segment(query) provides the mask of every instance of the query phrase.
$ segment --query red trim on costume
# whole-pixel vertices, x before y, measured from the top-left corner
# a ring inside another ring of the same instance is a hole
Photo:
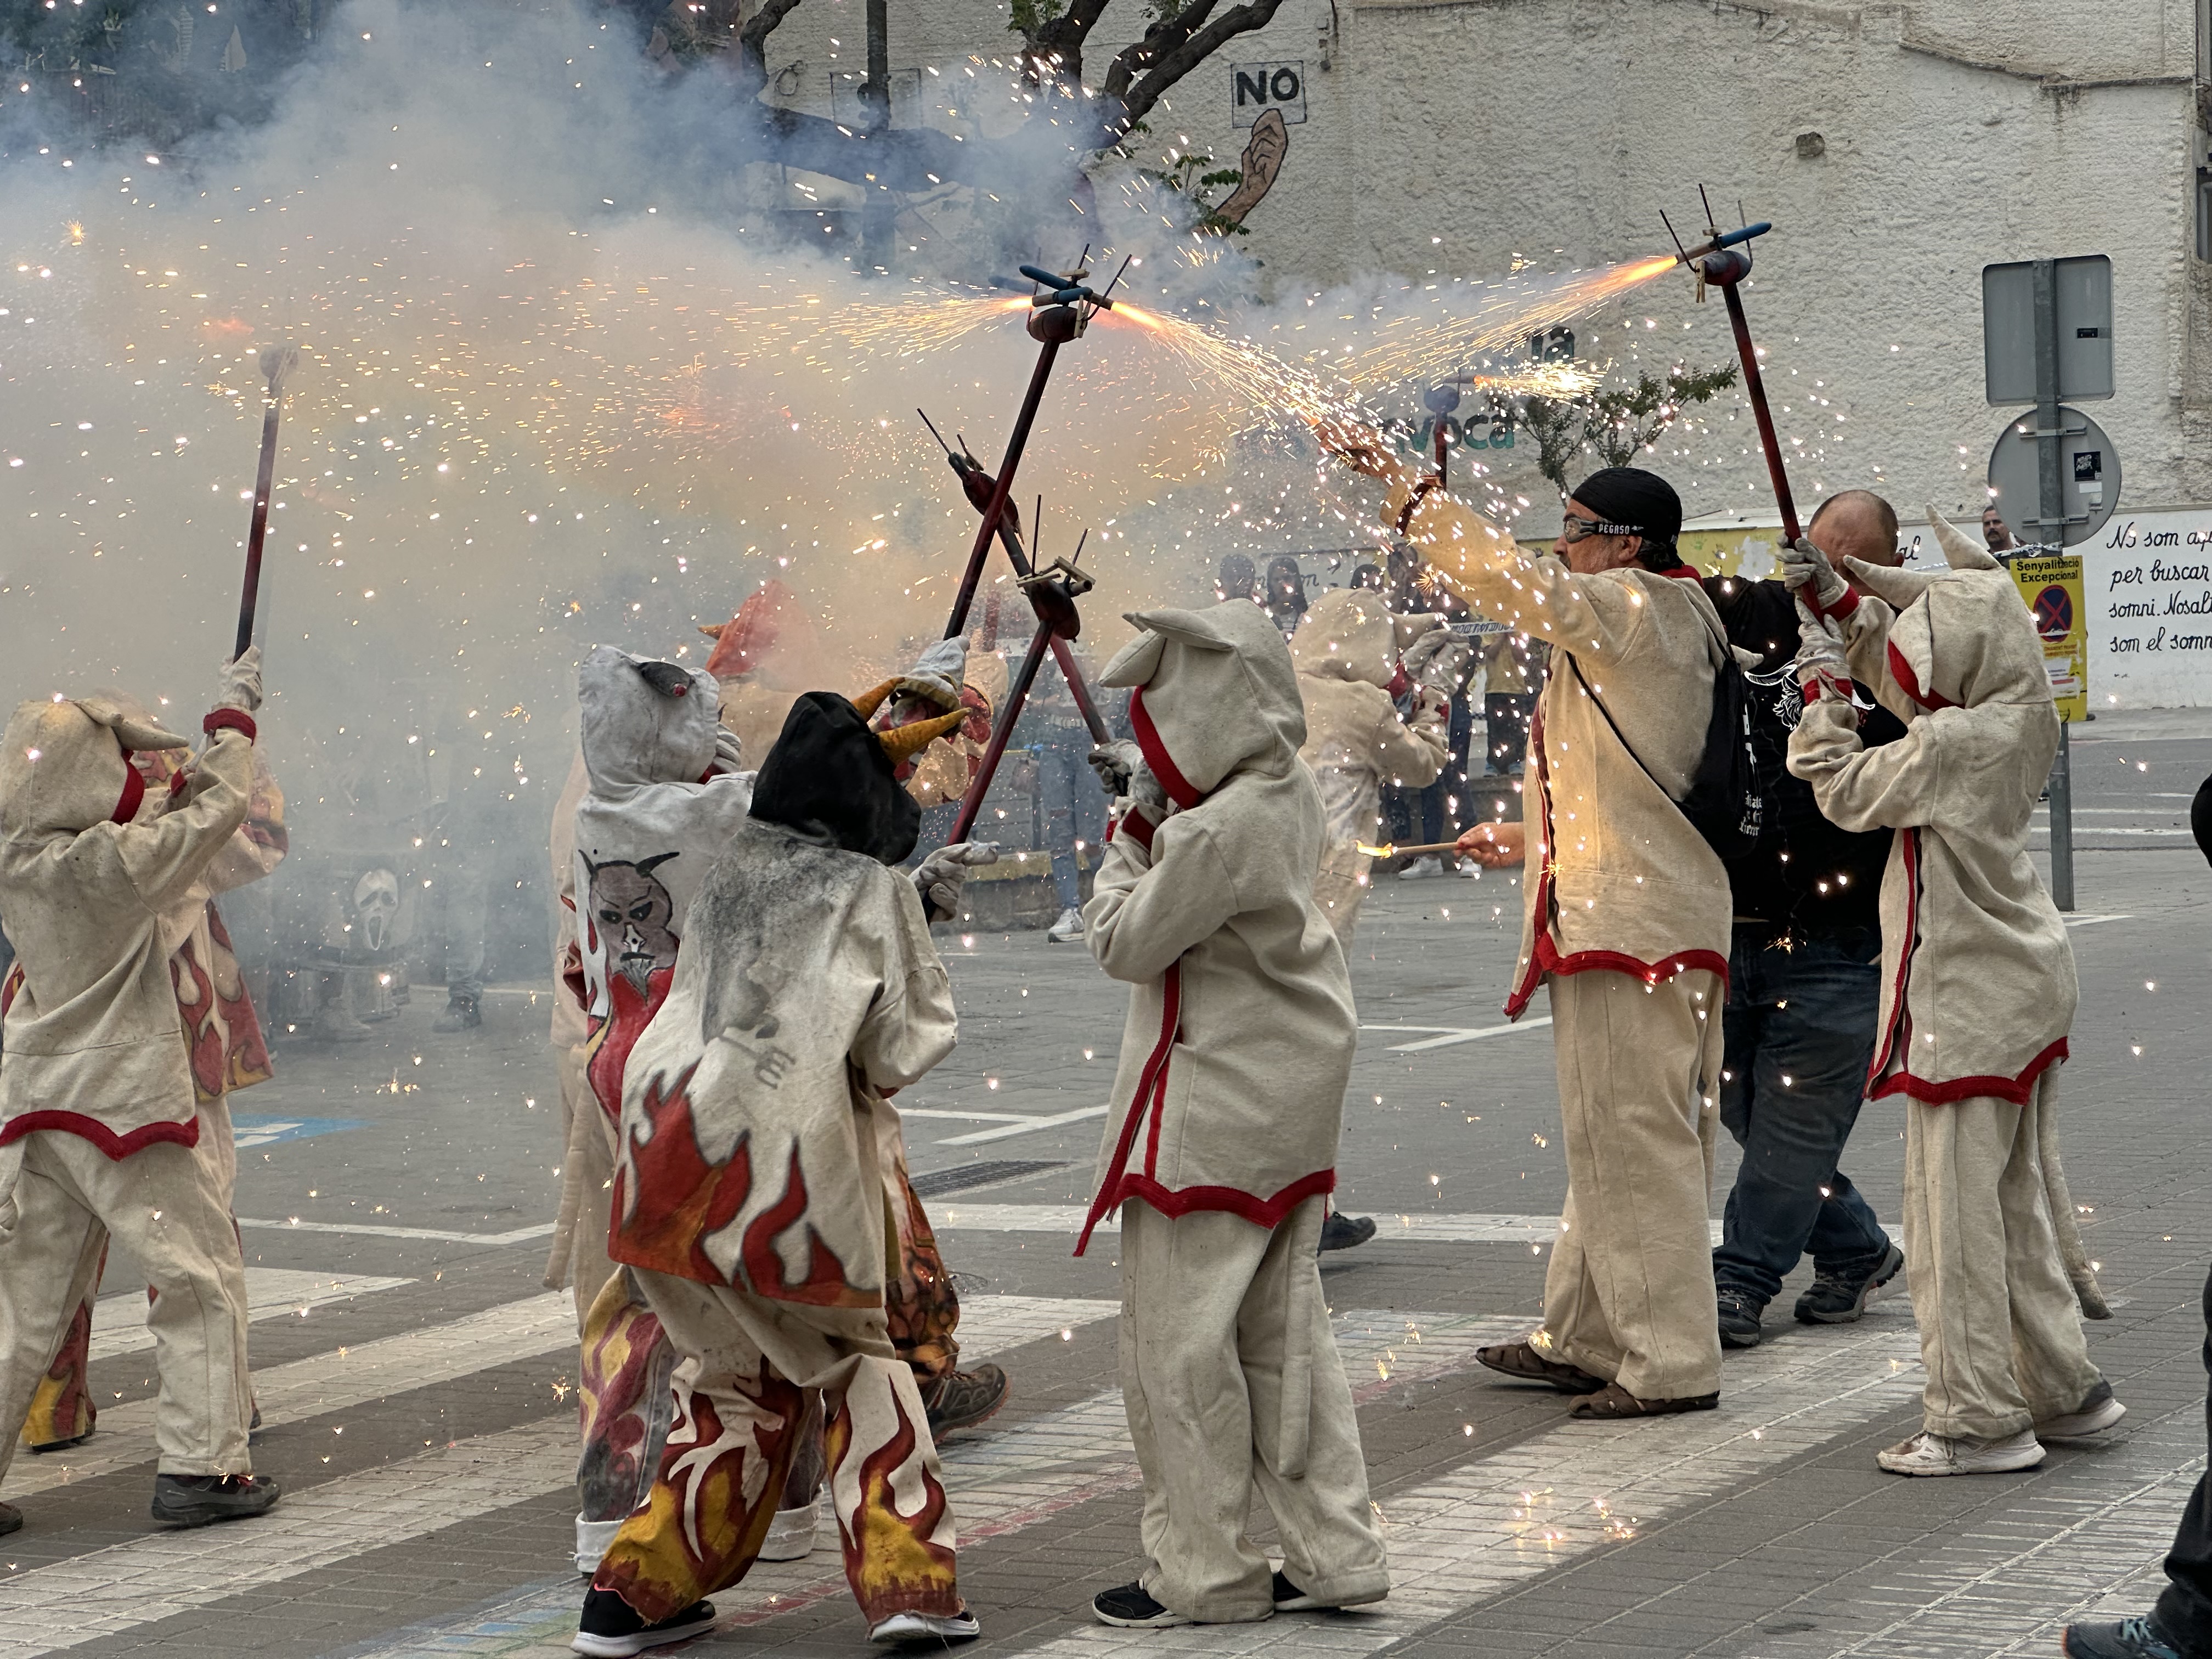
[[[1172,800],[1186,810],[1199,805],[1204,794],[1188,781],[1170,757],[1143,703],[1142,687],[1132,691],[1129,710],[1132,729],[1147,764]]]
[[[1299,1203],[1315,1194],[1333,1193],[1336,1172],[1331,1168],[1311,1172],[1264,1200],[1234,1187],[1203,1186],[1170,1190],[1148,1176],[1126,1175],[1121,1183],[1123,1199],[1142,1200],[1170,1219],[1200,1211],[1225,1211],[1271,1231]]]
[[[1180,959],[1169,966],[1163,977],[1163,1019],[1160,1036],[1140,1075],[1131,1098],[1107,1176],[1093,1200],[1073,1255],[1082,1256],[1097,1224],[1118,1205],[1136,1132],[1147,1111],[1155,1110],[1164,1098],[1170,1057],[1178,1031],[1180,1011]]]
[[[1869,1092],[1890,1062],[1906,1009],[1906,990],[1911,958],[1917,947],[1917,908],[1919,891],[1919,828],[1911,826],[1900,831],[1898,841],[1905,869],[1907,910],[1904,934],[1905,943],[1892,985],[1890,1018],[1881,1035],[1881,1042],[1869,1070]]]
[[[1157,826],[1143,809],[1133,805],[1117,822],[1118,827],[1126,827],[1131,837],[1149,854],[1152,850]]]
[[[1923,707],[1931,709],[1955,708],[1960,705],[1940,694],[1922,689],[1911,667],[1893,641],[1887,646],[1887,665],[1893,678],[1912,701]]]
[[[252,716],[244,710],[225,706],[212,710],[203,719],[203,732],[211,735],[222,729],[236,730],[244,734],[250,742],[258,741],[258,728]]]
[[[1917,1078],[1907,1072],[1894,1073],[1870,1091],[1870,1099],[1901,1094],[1927,1104],[1948,1104],[1981,1097],[1998,1097],[2015,1105],[2026,1106],[2036,1079],[2050,1065],[2069,1058],[2069,1040],[2063,1036],[2044,1048],[2015,1079],[1996,1075],[1970,1076],[1937,1083]]]
[[[1847,582],[1844,598],[1820,613],[1829,617],[1840,620],[1854,614],[1861,601],[1862,596],[1856,588]]]
[[[126,775],[116,807],[111,815],[111,821],[118,824],[128,824],[133,821],[143,803],[146,790],[144,779],[137,768],[130,763],[130,750],[124,752]]]
[[[1702,580],[1698,572],[1686,562],[1663,570],[1650,571],[1646,573],[1668,577],[1698,581]]]
[[[120,1136],[95,1119],[66,1109],[40,1109],[19,1115],[0,1127],[0,1146],[7,1146],[36,1131],[57,1131],[74,1133],[90,1142],[112,1160],[118,1161],[151,1145],[167,1143],[190,1148],[196,1147],[199,1136],[199,1121],[197,1115],[188,1123],[161,1122],[148,1124]]]

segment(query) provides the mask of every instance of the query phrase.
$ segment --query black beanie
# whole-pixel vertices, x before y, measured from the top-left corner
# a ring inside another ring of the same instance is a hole
[[[1672,552],[1682,523],[1681,502],[1674,489],[1657,475],[1638,468],[1610,467],[1592,474],[1571,492],[1571,497],[1596,514],[1603,523],[1644,537],[1647,552]]]

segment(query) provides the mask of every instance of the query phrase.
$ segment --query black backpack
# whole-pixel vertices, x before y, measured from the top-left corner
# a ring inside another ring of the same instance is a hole
[[[1722,659],[1716,667],[1712,699],[1703,747],[1684,797],[1668,797],[1724,862],[1748,854],[1758,842],[1765,819],[1765,795],[1753,742],[1754,696],[1723,632],[1716,634]],[[1658,782],[1629,743],[1577,663],[1577,675],[1625,749],[1656,786]]]

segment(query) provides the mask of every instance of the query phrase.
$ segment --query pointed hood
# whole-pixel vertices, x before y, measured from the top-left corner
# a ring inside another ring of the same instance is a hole
[[[1893,709],[1905,718],[1932,708],[2051,704],[2051,694],[2045,653],[2029,611],[2008,572],[1994,568],[1956,571],[1936,579],[1918,601],[1899,613],[1891,629],[1887,649],[1889,675],[1915,707]]]
[[[707,672],[725,682],[751,674],[756,684],[775,689],[799,690],[825,678],[822,644],[815,623],[794,592],[782,582],[770,578],[744,601],[729,623],[702,627],[702,630],[716,641],[705,665]]]
[[[896,865],[909,855],[918,840],[921,809],[896,777],[896,764],[854,702],[834,692],[810,691],[797,698],[756,780],[750,816],[789,829],[809,839]]]
[[[1398,653],[1394,620],[1382,595],[1363,588],[1326,589],[1311,602],[1289,646],[1297,672],[1316,678],[1361,682],[1386,688],[1397,674]]]
[[[75,701],[57,698],[24,702],[17,708],[0,740],[0,833],[11,839],[81,831],[101,822],[130,822],[143,797],[144,781],[125,759],[127,750],[187,748],[187,740],[126,709],[113,698],[95,696]]]
[[[1143,632],[1109,662],[1100,680],[1106,686],[1135,688],[1129,715],[1141,748],[1163,787],[1182,806],[1194,805],[1237,771],[1249,769],[1279,776],[1290,768],[1307,735],[1304,706],[1289,649],[1268,614],[1243,600],[1234,600],[1203,610],[1158,610],[1126,614],[1126,619]]]
[[[579,670],[581,745],[594,792],[602,795],[647,785],[698,781],[714,763],[720,687],[711,674],[672,663],[637,657],[609,645],[595,647]]]

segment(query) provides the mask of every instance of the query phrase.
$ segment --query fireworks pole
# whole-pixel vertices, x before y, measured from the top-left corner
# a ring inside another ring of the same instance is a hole
[[[1684,249],[1662,212],[1662,216],[1676,244],[1680,262],[1698,275],[1697,300],[1702,303],[1707,285],[1719,286],[1723,295],[1771,482],[1782,520],[1785,544],[1795,544],[1802,532],[1765,387],[1757,350],[1753,345],[1739,286],[1753,268],[1749,241],[1771,229],[1765,221],[1723,234],[1713,222],[1710,202],[1701,185],[1700,197],[1705,206],[1709,239],[1696,249]]]
[[[284,379],[297,367],[299,354],[296,345],[263,349],[258,364],[267,384],[264,415],[234,658],[242,655],[252,645],[260,585],[264,549],[271,496]]]
[[[1065,651],[1064,638],[1073,638],[1080,623],[1075,619],[1074,599],[1091,589],[1092,580],[1077,568],[1087,531],[1071,559],[1056,561],[1024,582],[1036,605],[1038,590],[1050,588],[1055,596],[1054,613],[1064,608],[1065,615],[1048,614],[1046,605],[1038,604],[1039,624],[999,714],[977,772],[966,789],[948,845],[968,841],[1048,647]],[[1079,683],[1071,675],[1069,682],[1072,690]]]
[[[1059,614],[1054,588],[1036,583],[1036,574],[1023,546],[1018,510],[1008,501],[997,520],[996,535],[1042,623],[1048,620],[1048,609],[1055,610],[1054,621],[1073,623],[1073,605]],[[1072,628],[1064,636],[1057,628],[1050,634],[1049,647],[1079,711],[1095,743],[1111,742],[1111,736],[1066,642],[1077,635]],[[945,441],[924,411],[917,409],[918,415],[945,452],[949,464],[960,477],[967,497],[988,520],[996,490],[992,478],[967,448],[963,436],[957,450]],[[980,580],[981,570],[971,559],[970,585],[957,611],[964,627],[966,610],[972,608],[973,583]]]

